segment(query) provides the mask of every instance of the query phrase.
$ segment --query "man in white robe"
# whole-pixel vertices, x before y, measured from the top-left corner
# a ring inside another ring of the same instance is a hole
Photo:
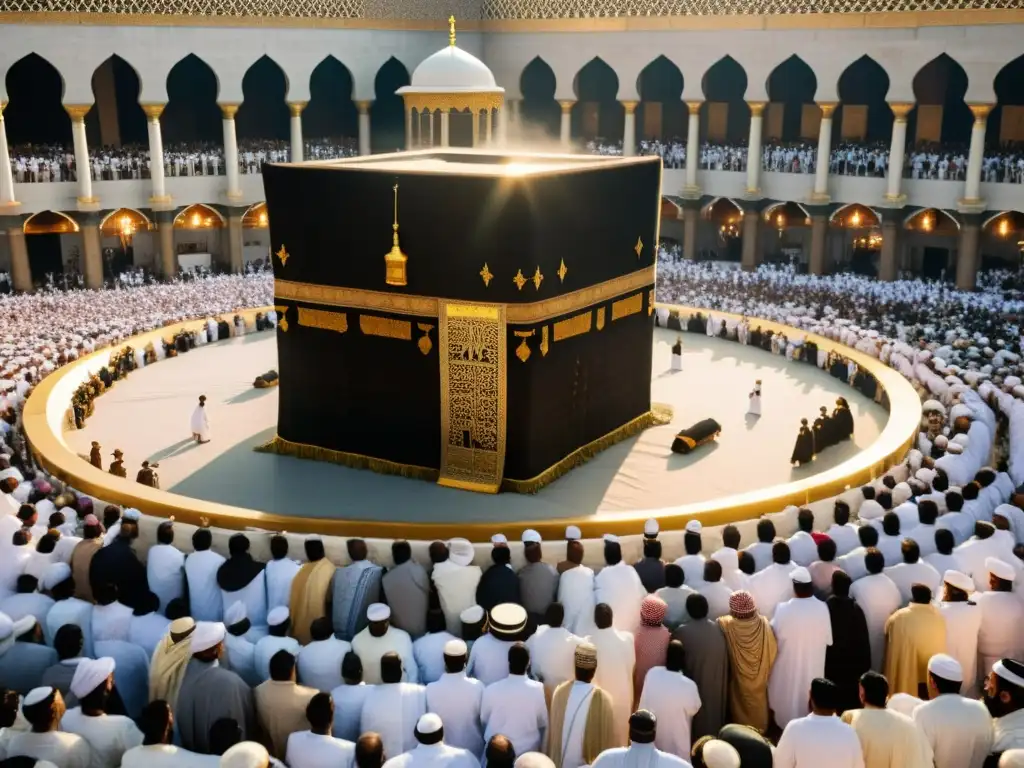
[[[690,763],[673,753],[661,748],[659,740],[660,732],[666,726],[664,718],[659,718],[653,713],[642,707],[629,717],[629,746],[608,749],[602,752],[592,764],[592,768],[691,768]],[[705,754],[705,765],[712,765]]]
[[[387,605],[376,603],[370,605],[367,611],[368,626],[356,635],[352,642],[352,649],[360,658],[363,668],[363,679],[367,684],[376,685],[382,681],[381,658],[389,652],[397,653],[401,659],[403,670],[402,680],[413,683],[419,682],[418,669],[415,660],[412,641],[407,633],[390,625],[390,609]]]
[[[167,632],[171,622],[159,610],[159,599],[155,593],[149,591],[137,599],[137,604],[130,622],[128,642],[137,645],[145,652],[147,660],[152,657],[154,651]]]
[[[509,675],[508,652],[526,630],[527,614],[523,606],[513,603],[505,603],[495,606],[490,612],[488,623],[488,633],[475,641],[470,651],[467,673],[488,686]]]
[[[1024,604],[1018,595],[1012,591],[1016,573],[1013,567],[1000,559],[989,557],[984,564],[989,576],[989,591],[976,595],[975,600],[981,609],[982,617],[978,635],[979,675],[986,676],[996,661],[1003,658],[1024,659],[1024,632],[1020,631],[1024,624]]]
[[[807,714],[806,693],[814,679],[823,676],[827,649],[832,643],[832,634],[830,613],[825,603],[814,597],[810,573],[801,566],[791,573],[794,597],[778,606],[771,623],[778,645],[778,654],[770,675],[768,697],[770,709],[774,711],[776,723],[783,728],[791,721]]]
[[[612,609],[616,628],[628,632],[635,632],[640,624],[639,605],[647,593],[634,567],[622,561],[621,545],[615,535],[604,535],[605,565],[595,577],[595,602],[608,604]]]
[[[992,747],[993,733],[992,717],[982,702],[960,695],[965,678],[960,664],[952,655],[938,654],[930,659],[928,665],[929,700],[915,708],[912,718],[931,746],[934,758],[934,768],[981,768]]]
[[[120,763],[121,768],[218,768],[220,761],[220,756],[198,754],[173,745],[173,717],[170,706],[163,700],[156,700],[145,707],[139,724],[143,735],[143,743],[125,752]]]
[[[994,718],[992,752],[997,755],[1010,750],[1024,748],[1024,663],[1011,659],[1001,659],[993,665],[984,686],[984,702],[987,709]]]
[[[206,399],[206,395],[201,395],[197,405],[192,414],[190,422],[192,437],[199,445],[210,442],[210,426],[207,411],[205,407]]]
[[[298,656],[298,675],[300,683],[327,693],[342,684],[341,668],[343,659],[351,649],[350,643],[334,637],[331,622],[326,616],[313,621],[311,628],[312,641],[301,649]]]
[[[776,748],[774,756],[774,768],[820,768],[825,765],[831,768],[864,768],[864,761],[860,742],[854,729],[835,716],[836,692],[834,684],[827,680],[818,677],[812,684],[810,694],[811,713],[791,721],[784,730]]]
[[[101,585],[97,584],[94,593],[97,602],[93,609],[92,624],[92,638],[94,644],[106,640],[117,640],[128,641],[131,621],[133,610],[116,599],[116,588],[110,584]]]
[[[772,563],[764,569],[754,574],[750,581],[750,590],[754,597],[760,613],[770,620],[774,615],[777,605],[792,596],[792,584],[791,573],[798,567],[791,561],[789,547],[784,541],[774,542],[772,549]]]
[[[854,582],[850,590],[850,596],[854,598],[864,613],[871,646],[871,668],[878,672],[884,669],[885,643],[885,625],[891,614],[900,609],[902,600],[898,587],[883,573],[884,565],[884,556],[876,549],[872,548],[867,551],[864,558],[865,566],[869,574]]]
[[[265,570],[266,575],[267,605],[268,611],[279,606],[289,606],[291,586],[293,580],[298,573],[301,567],[298,562],[288,557],[289,552],[288,539],[282,535],[275,535],[270,539],[271,560],[267,562]]]
[[[386,755],[396,756],[415,748],[414,725],[426,711],[426,699],[424,687],[415,683],[402,682],[403,664],[401,657],[395,651],[388,651],[379,662],[381,684],[374,686],[364,701],[361,717],[360,733],[371,731],[380,735]]]
[[[362,682],[362,666],[358,656],[350,651],[345,657],[341,666],[343,684],[331,692],[335,707],[335,716],[333,730],[334,736],[355,742],[359,738],[363,705],[367,696],[375,688]]]
[[[958,571],[949,570],[943,574],[943,593],[938,606],[945,620],[946,632],[946,652],[957,661],[964,684],[961,693],[974,699],[980,692],[977,669],[978,655],[978,642],[983,615],[982,608],[975,602],[970,599],[974,589],[974,583],[971,577]]]
[[[817,545],[811,535],[814,524],[814,516],[812,511],[808,509],[800,509],[797,514],[797,522],[799,530],[787,540],[790,550],[792,562],[799,566],[807,567],[818,558]]]
[[[194,532],[192,539],[193,551],[185,559],[184,567],[188,590],[191,616],[197,621],[220,621],[223,615],[224,606],[217,582],[217,572],[226,559],[212,550],[212,532],[205,528],[200,528]]]
[[[334,705],[329,693],[320,692],[313,696],[306,708],[306,717],[310,726],[309,730],[295,731],[288,736],[285,754],[285,761],[290,768],[322,768],[326,766],[338,766],[342,768],[352,765],[355,755],[355,746],[353,742],[334,737],[331,732],[334,715]]]
[[[577,540],[570,540],[567,545],[567,566],[561,570],[558,587],[557,600],[563,606],[565,616],[563,624],[569,630],[582,638],[593,629],[593,612],[595,604],[595,593],[594,589],[595,575],[592,569],[582,564],[584,552],[582,543]]]
[[[229,558],[217,569],[217,583],[221,594],[222,606],[225,610],[235,602],[240,601],[245,605],[247,618],[260,634],[268,622],[266,583],[264,564],[251,556],[249,539],[244,533],[236,533],[229,538]]]
[[[427,632],[413,641],[413,653],[419,672],[419,681],[423,684],[428,684],[441,678],[445,671],[444,649],[449,642],[458,638],[446,630],[446,622],[444,614],[440,609],[431,609],[427,614]]]
[[[143,735],[130,718],[120,715],[110,715],[106,713],[106,704],[113,688],[115,663],[112,658],[103,657],[95,660],[84,659],[78,664],[70,688],[79,701],[79,706],[67,711],[61,721],[61,730],[79,735],[89,744],[93,756],[92,761],[94,766],[120,766],[123,755],[127,750],[142,744]]]
[[[86,656],[92,656],[92,635],[91,630],[93,605],[74,596],[75,585],[70,566],[63,563],[53,563],[44,574],[40,586],[45,591],[54,599],[54,603],[46,615],[46,622],[43,626],[43,636],[52,648],[57,631],[66,624],[73,624],[81,628],[84,640],[84,652]]]
[[[614,714],[614,723],[616,743],[625,743],[627,736],[627,726],[633,703],[633,676],[635,664],[635,647],[633,635],[615,628],[613,621],[612,609],[606,604],[600,603],[594,608],[594,622],[597,628],[587,639],[597,650],[599,657],[613,662],[598,665],[593,682],[610,697]]]
[[[460,616],[463,611],[476,603],[476,590],[482,574],[480,567],[472,564],[476,553],[471,542],[465,539],[456,538],[449,541],[447,547],[441,542],[434,542],[431,546],[431,557],[434,563],[430,577],[437,590],[439,601],[446,618],[447,630],[455,636],[460,634],[461,627]]]
[[[997,558],[1007,563],[1013,563],[1013,538],[1004,531],[997,531],[991,523],[980,522],[975,525],[975,536],[956,547],[954,551],[966,573],[973,575],[977,592],[983,592],[989,589],[989,572],[985,566],[987,558]]]
[[[527,677],[531,654],[523,643],[517,643],[508,651],[508,665],[509,673],[505,678],[486,687],[481,702],[480,719],[485,725],[484,741],[489,742],[497,733],[509,738],[516,755],[541,750],[548,725],[548,713],[543,684]]]
[[[692,719],[700,709],[702,703],[696,684],[683,674],[684,648],[680,640],[671,640],[668,647],[665,666],[652,667],[646,675],[638,709],[648,711],[660,722],[655,739],[655,746],[661,751],[684,759],[690,755]]]
[[[247,618],[245,606],[241,601],[237,601],[225,610],[225,618],[226,632],[224,642],[225,652],[230,669],[240,676],[249,686],[256,687],[263,681],[257,673],[255,662],[255,643],[249,639],[248,634],[251,630],[251,625]]]
[[[447,742],[452,746],[466,750],[478,758],[483,755],[485,742],[481,725],[481,707],[486,686],[477,679],[468,677],[465,670],[468,656],[467,644],[461,639],[453,638],[446,643],[442,656],[445,671],[439,678],[426,685],[426,710],[440,716],[441,720],[448,723]]]
[[[49,687],[43,687],[30,690],[22,701],[22,713],[32,729],[15,733],[6,744],[6,758],[25,757],[34,758],[38,761],[48,761],[60,768],[90,768],[92,752],[88,744],[81,736],[59,730],[60,722],[66,708],[60,693]]]
[[[564,608],[560,602],[550,604],[546,613],[546,623],[539,626],[536,632],[526,641],[531,657],[531,671],[533,676],[544,684],[548,699],[558,685],[573,678],[575,647],[584,640],[563,626],[564,618]]]
[[[901,552],[903,561],[884,569],[884,573],[899,589],[901,596],[901,607],[906,607],[911,602],[911,589],[914,584],[922,584],[928,587],[934,594],[938,594],[941,581],[941,576],[934,567],[920,559],[920,549],[916,541],[904,539],[901,545]]]
[[[255,644],[254,655],[254,666],[257,679],[262,682],[270,679],[270,660],[278,651],[285,650],[297,657],[302,647],[294,637],[289,636],[290,624],[290,614],[287,608],[280,606],[267,614],[268,628],[268,635],[262,638]]]
[[[700,588],[703,578],[704,566],[706,559],[701,552],[702,546],[701,532],[702,526],[698,520],[691,520],[685,525],[683,543],[686,554],[676,560],[675,564],[680,566],[684,572],[684,584],[696,590]]]
[[[391,758],[384,765],[388,768],[479,768],[480,762],[477,757],[468,751],[447,742],[446,727],[450,730],[450,726],[444,726],[443,719],[435,713],[428,713],[421,716],[416,725],[414,734],[418,745],[409,751]]]

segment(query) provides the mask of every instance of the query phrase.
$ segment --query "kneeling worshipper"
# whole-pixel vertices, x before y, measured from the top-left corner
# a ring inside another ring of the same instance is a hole
[[[641,709],[629,717],[629,746],[608,749],[602,752],[592,764],[592,768],[634,768],[639,765],[648,768],[690,768],[690,764],[677,755],[660,750],[655,746],[658,727],[658,720],[652,712]]]
[[[790,463],[800,466],[813,460],[815,456],[815,443],[813,433],[808,426],[808,420],[804,417],[801,421],[801,425],[791,457]]]
[[[592,765],[602,751],[616,746],[614,712],[610,696],[592,682],[598,666],[597,648],[588,642],[577,646],[575,653],[575,680],[560,684],[552,696],[547,740],[547,753],[557,768],[579,768],[584,765]],[[617,660],[612,659],[607,663],[616,664]]]
[[[489,685],[507,677],[509,673],[508,665],[509,651],[516,642],[520,640],[526,628],[527,614],[523,607],[514,603],[505,603],[494,607],[489,613],[488,633],[474,642],[470,651],[467,674],[479,679],[485,685]]]
[[[222,653],[225,631],[224,624],[217,622],[198,622],[190,637],[190,648],[192,655],[180,687],[175,715],[182,744],[188,750],[211,754],[210,729],[219,719],[233,719],[242,730],[243,739],[255,737],[257,730],[256,717],[252,690],[237,674],[219,665],[218,661]]]
[[[361,659],[363,670],[363,681],[370,686],[382,682],[381,661],[383,656],[390,652],[397,654],[401,660],[402,670],[401,680],[414,683],[419,682],[418,667],[415,660],[412,641],[407,632],[390,625],[391,609],[383,603],[373,603],[367,609],[368,626],[356,635],[352,642],[352,650]]]
[[[119,766],[126,750],[142,745],[143,735],[132,720],[126,716],[107,714],[107,703],[113,689],[115,662],[113,658],[103,657],[98,659],[83,659],[77,666],[71,684],[71,691],[77,698],[80,705],[64,713],[61,722],[61,729],[66,732],[77,734],[87,741],[92,751],[94,766]]]
[[[254,559],[250,553],[250,540],[243,534],[234,534],[229,539],[229,558],[217,569],[217,583],[221,591],[223,612],[237,601],[241,601],[245,607],[248,620],[256,627],[261,628],[267,623],[267,595],[264,563]]]
[[[479,768],[480,762],[471,752],[445,743],[442,719],[436,713],[425,713],[417,722],[414,734],[418,744],[414,749],[391,758],[384,764],[388,768]]]
[[[307,562],[302,565],[291,583],[289,606],[292,617],[292,634],[303,646],[311,641],[311,626],[313,621],[323,616],[331,616],[332,596],[331,592],[335,567],[332,562],[327,559],[322,538],[312,534],[305,539],[304,546]]]
[[[674,439],[671,447],[672,453],[687,454],[696,448],[714,441],[722,431],[719,423],[713,419],[709,418],[698,422],[678,433]]]
[[[363,704],[360,722],[360,733],[374,732],[380,735],[385,755],[397,756],[415,748],[414,725],[426,711],[426,698],[424,686],[414,683],[402,682],[402,660],[398,653],[386,652],[378,661],[381,683],[372,687]]]
[[[30,690],[22,702],[22,713],[32,730],[15,733],[6,744],[7,759],[20,757],[33,758],[38,761],[47,761],[61,768],[92,768],[92,754],[89,744],[81,736],[59,730],[61,720],[65,712],[65,704],[59,692],[48,686]]]
[[[741,591],[733,594],[730,599],[730,615],[717,619],[725,638],[729,656],[729,714],[732,722],[752,727],[762,733],[767,731],[769,723],[768,698],[768,684],[778,651],[776,639],[767,618],[759,614],[753,598],[749,592]]]

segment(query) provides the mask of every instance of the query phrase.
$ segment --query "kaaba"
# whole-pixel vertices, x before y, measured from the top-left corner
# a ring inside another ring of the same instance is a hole
[[[583,155],[523,154],[461,149],[437,149],[340,160],[268,165],[263,172],[274,264],[278,338],[279,406],[277,436],[259,449],[425,479],[468,490],[533,492],[612,443],[657,421],[650,402],[654,288],[659,224],[662,162],[659,157],[611,158]]]

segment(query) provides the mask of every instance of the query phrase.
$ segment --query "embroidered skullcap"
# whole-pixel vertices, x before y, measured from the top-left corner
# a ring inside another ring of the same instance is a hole
[[[741,590],[733,592],[729,599],[729,604],[730,614],[737,619],[744,619],[751,618],[757,614],[757,609],[755,601],[751,593],[745,590]]]
[[[938,677],[955,682],[963,682],[963,677],[962,668],[960,664],[956,659],[949,655],[944,653],[934,654],[929,660],[927,667],[928,671]]]
[[[224,612],[224,622],[227,626],[231,626],[240,622],[247,618],[247,612],[246,607],[242,601],[236,601]]]
[[[588,642],[584,642],[577,645],[574,655],[574,663],[577,668],[584,669],[595,669],[597,665],[597,647]]]
[[[1018,687],[1024,688],[1024,664],[1012,659],[1007,658],[999,660],[993,664],[992,671],[1000,678]]]
[[[971,577],[959,571],[950,569],[943,572],[943,582],[963,591],[969,593],[974,592],[974,582]]]
[[[566,527],[565,534],[565,539],[569,541],[580,540],[582,539],[581,529],[575,525],[570,525]]]
[[[191,644],[190,646],[192,653],[199,653],[210,649],[223,642],[226,632],[224,624],[220,622],[197,622],[194,630],[191,636]]]
[[[467,624],[476,624],[480,622],[484,619],[485,611],[480,605],[473,605],[463,610],[460,615],[460,622]]]
[[[79,699],[85,697],[101,685],[115,671],[115,662],[113,658],[107,657],[96,659],[82,659],[76,667],[70,686],[70,691]]]
[[[367,619],[371,622],[380,622],[388,620],[391,614],[391,609],[386,604],[380,603],[374,603],[367,607]]]
[[[68,564],[61,562],[57,562],[50,564],[44,571],[40,583],[41,587],[46,590],[50,590],[72,577],[72,570]]]
[[[985,561],[985,566],[989,573],[1005,581],[1015,581],[1016,573],[1013,567],[1001,559],[993,557],[988,557]]]
[[[697,533],[699,534],[702,530],[702,525],[700,521],[696,520],[691,520],[686,523],[684,530],[689,533]]]
[[[641,607],[641,619],[644,624],[650,626],[660,626],[667,612],[667,604],[660,598],[649,595],[642,600]]]
[[[491,633],[502,639],[517,639],[526,627],[527,619],[527,612],[521,605],[514,603],[503,603],[492,608],[489,614],[489,625]]]
[[[522,542],[525,544],[531,544],[535,543],[538,544],[542,542],[542,538],[540,533],[533,529],[528,529],[522,533]]]
[[[462,640],[457,638],[447,641],[443,648],[443,655],[453,657],[467,656],[468,652],[468,645]]]
[[[728,742],[717,739],[713,739],[704,743],[702,751],[702,758],[706,768],[741,768],[741,758],[739,752]]]
[[[645,538],[657,538],[660,531],[660,527],[658,521],[652,518],[646,521],[644,525],[644,534]]]
[[[791,579],[794,583],[801,584],[807,584],[811,583],[811,577],[807,568],[802,566],[794,569],[791,573]]]
[[[224,752],[219,761],[219,768],[265,768],[270,765],[270,756],[266,748],[261,744],[251,741],[244,741],[234,745]]]

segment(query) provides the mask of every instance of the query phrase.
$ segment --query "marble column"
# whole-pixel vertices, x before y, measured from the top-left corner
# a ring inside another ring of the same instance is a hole
[[[686,157],[686,184],[686,190],[692,193],[699,191],[697,184],[697,175],[700,154],[699,141],[700,109],[703,102],[697,101],[686,101],[688,112],[688,123]]]
[[[968,162],[965,179],[965,189],[964,198],[961,202],[966,205],[977,205],[981,203],[981,197],[980,188],[987,120],[989,114],[995,105],[987,104],[973,104],[969,106],[975,118],[971,134]]]
[[[428,124],[428,146],[432,148],[435,146],[434,125],[433,110],[429,110],[426,115]]]
[[[83,270],[86,288],[96,290],[103,287],[103,266],[98,217],[94,214],[88,217],[80,227],[83,240]]]
[[[699,207],[687,205],[683,211],[684,228],[683,245],[683,258],[690,260],[695,260],[697,255],[697,231],[699,223]]]
[[[169,202],[170,198],[166,193],[164,156],[162,144],[162,134],[160,118],[165,105],[157,103],[143,104],[142,106],[147,118],[147,125],[149,146],[151,185],[151,193],[150,202],[156,204]]]
[[[828,179],[830,163],[832,129],[833,125],[833,115],[838,103],[832,102],[823,102],[818,104],[821,111],[821,119],[819,131],[815,175],[815,181],[812,199],[821,202],[828,202],[829,198],[828,185]]]
[[[178,274],[178,264],[174,241],[174,211],[157,211],[156,218],[158,237],[160,274],[163,279],[170,280]]]
[[[887,180],[887,190],[885,198],[888,202],[902,204],[907,197],[901,193],[901,188],[906,142],[907,116],[914,107],[914,103],[891,103],[890,107],[894,115],[894,121],[892,131]]]
[[[304,148],[302,126],[302,112],[309,103],[304,101],[288,102],[290,114],[290,156],[291,162],[302,162],[304,158]]]
[[[227,182],[228,182],[227,195],[228,199],[241,199],[242,193],[240,186],[240,176],[235,119],[239,107],[238,103],[225,103],[219,105],[222,112],[223,140]]]
[[[72,122],[72,133],[77,177],[78,203],[86,205],[93,205],[98,202],[93,194],[91,171],[85,125],[84,120],[86,114],[91,109],[92,105],[65,105],[65,109],[71,118]]]
[[[450,143],[450,110],[446,109],[441,111],[440,118],[440,147],[449,147]]]
[[[882,227],[882,244],[880,254],[878,276],[881,281],[892,281],[896,279],[898,263],[898,254],[900,229],[898,221],[894,218],[883,218]]]
[[[976,286],[979,257],[980,216],[976,214],[965,214],[963,219],[960,230],[956,269],[956,287],[960,290],[973,290]]]
[[[413,120],[412,109],[406,104],[405,111],[405,149],[409,150],[413,149]]]
[[[0,101],[0,206],[10,206],[15,203],[14,182],[10,160],[9,149],[6,134],[6,128],[3,114],[7,101]]]
[[[479,137],[480,129],[480,112],[476,110],[471,110],[472,124],[472,135],[471,146],[475,148],[480,145]]]
[[[811,245],[809,265],[810,273],[816,275],[824,275],[826,271],[826,246],[828,226],[828,215],[814,213],[811,217]]]
[[[230,211],[227,218],[228,247],[231,272],[237,274],[242,272],[244,267],[243,252],[243,231],[242,222],[244,210]]]
[[[508,102],[509,109],[508,118],[509,132],[518,132],[521,128],[521,123],[522,99],[513,99]]]
[[[742,231],[742,246],[741,265],[744,271],[752,271],[758,266],[760,259],[758,248],[758,240],[760,217],[759,211],[753,210],[747,210],[743,212]]]
[[[371,154],[371,132],[370,109],[372,104],[372,100],[360,100],[356,102],[358,114],[358,148],[359,154],[364,156]]]
[[[568,100],[562,100],[558,102],[561,109],[560,136],[560,144],[563,149],[569,149],[571,146],[571,110],[576,101]]]
[[[485,142],[488,146],[492,143],[493,137],[493,110],[489,107],[485,112]]]
[[[508,145],[509,125],[509,102],[505,102],[497,111],[497,143],[499,147],[504,147]]]
[[[627,157],[634,156],[637,149],[635,112],[638,102],[636,101],[621,101],[625,111],[624,120],[623,147],[623,155]]]
[[[14,225],[7,228],[7,236],[10,249],[11,261],[11,274],[14,290],[18,292],[29,292],[33,290],[33,282],[24,230],[19,218]]]
[[[751,114],[749,133],[747,159],[747,172],[746,193],[753,196],[760,195],[761,156],[763,113],[767,102],[754,101],[756,102],[748,102]]]

